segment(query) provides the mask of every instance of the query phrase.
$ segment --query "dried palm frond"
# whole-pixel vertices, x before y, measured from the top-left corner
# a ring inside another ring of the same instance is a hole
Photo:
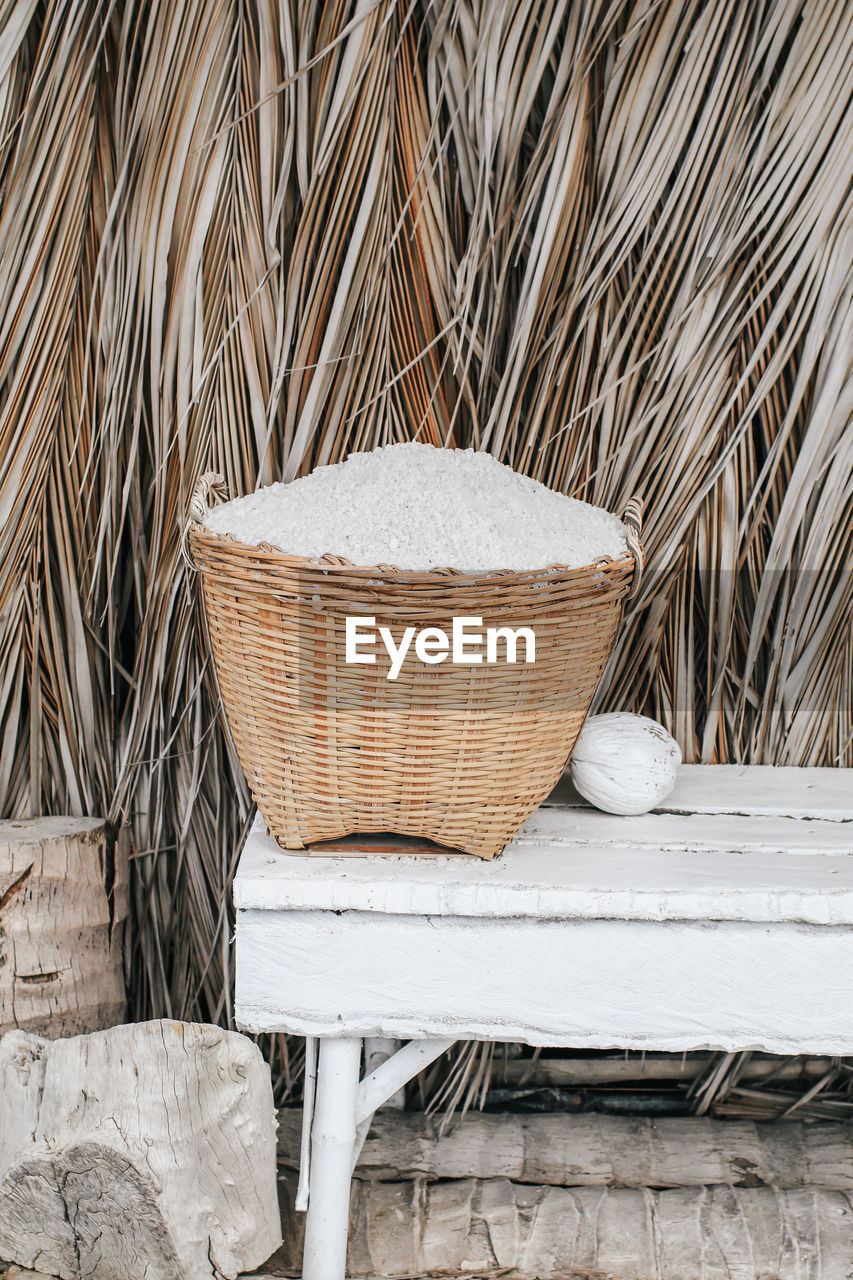
[[[136,1012],[228,1021],[232,1017],[229,882],[252,805],[222,718],[182,538],[190,492],[202,471],[220,470],[235,495],[390,440],[413,438],[485,449],[559,489],[617,509],[633,491],[646,496],[649,569],[600,688],[599,705],[648,712],[673,729],[688,760],[853,764],[853,408],[853,30],[845,0],[493,0],[419,0],[131,1],[5,0],[0,6],[0,796],[3,813],[100,812],[130,824],[134,844],[132,994]],[[432,1072],[432,1097],[464,1105],[483,1100],[492,1057],[469,1051]],[[300,1060],[280,1041],[270,1047],[284,1090],[298,1087]],[[729,1076],[724,1105],[749,1086]]]

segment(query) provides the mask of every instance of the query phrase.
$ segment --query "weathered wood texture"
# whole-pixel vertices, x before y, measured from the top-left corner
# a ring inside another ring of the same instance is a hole
[[[738,1190],[725,1187],[663,1191],[533,1188],[501,1180],[471,1181],[422,1186],[378,1183],[357,1183],[350,1262],[351,1274],[419,1273],[431,1269],[513,1268],[510,1275],[544,1280],[593,1270],[625,1280],[731,1280],[732,1276],[765,1276],[780,1280],[848,1280],[853,1252],[853,1201],[841,1192]]]
[[[504,1177],[519,1182],[560,1186],[604,1186],[672,1188],[721,1183],[751,1187],[764,1185],[779,1189],[811,1187],[833,1190],[853,1190],[853,1127],[835,1122],[812,1127],[795,1122],[756,1125],[751,1122],[723,1122],[702,1117],[654,1119],[599,1116],[480,1114],[467,1116],[440,1138],[436,1121],[419,1113],[376,1114],[357,1166],[359,1176],[392,1180],[421,1174],[437,1180]],[[286,1168],[298,1167],[301,1110],[279,1112],[279,1159]]]
[[[853,1255],[853,1197],[850,1193],[809,1188],[786,1191],[719,1186],[655,1191],[590,1187],[570,1189],[519,1184],[503,1179],[469,1179],[444,1182],[355,1180],[347,1276],[423,1277],[431,1273],[500,1272],[504,1280],[849,1280]],[[291,1235],[284,1251],[281,1272],[299,1275],[299,1233]]]
[[[0,1257],[70,1280],[202,1280],[206,1277],[231,1277],[261,1264],[281,1242],[277,1195],[275,1118],[269,1069],[256,1046],[245,1037],[213,1027],[164,1021],[124,1026],[86,1036],[49,1041],[14,1030],[0,1041]]]
[[[13,1265],[4,1273],[4,1280],[51,1280],[53,1279],[44,1273],[18,1267],[19,1266]]]
[[[588,1058],[571,1058],[546,1056],[505,1058],[496,1053],[490,1078],[492,1087],[513,1086],[573,1088],[655,1081],[677,1081],[688,1083],[707,1070],[713,1059],[708,1053],[663,1054],[646,1053],[642,1055],[599,1056]],[[818,1081],[832,1069],[832,1058],[793,1056],[787,1059],[755,1054],[738,1070],[738,1082],[760,1083],[772,1076],[774,1084],[796,1080]]]
[[[122,948],[127,907],[127,861],[122,841],[113,843],[105,823],[95,819],[62,817],[0,821],[0,1033],[16,1028],[51,1037],[70,1036],[119,1024],[126,1014]]]
[[[849,976],[853,969],[853,928],[836,929],[787,923],[640,921],[607,918],[567,922],[508,917],[503,920],[438,915],[408,916],[356,911],[243,910],[238,917],[237,1019],[242,1029],[331,1036],[352,1035],[503,1040],[576,1048],[761,1050],[769,1053],[853,1054],[853,1026],[849,1014]]]
[[[718,920],[772,923],[781,920],[820,924],[853,924],[853,799],[850,818],[843,820],[756,816],[652,813],[635,817],[619,817],[569,806],[539,809],[492,867],[464,857],[393,857],[359,859],[287,857],[256,821],[244,848],[234,888],[237,910],[358,911],[375,914],[464,916],[485,919],[527,918],[559,921],[610,918],[657,922]],[[848,780],[853,796],[853,769]]]
[[[485,867],[477,859],[396,857],[357,859],[287,857],[257,823],[244,848],[233,887],[237,913],[237,1021],[245,1030],[333,1036],[445,1037],[518,1041],[536,1045],[669,1051],[713,1049],[841,1055],[853,1053],[847,975],[853,965],[853,770],[804,770],[794,776],[766,767],[697,767],[684,777],[662,811],[634,817],[613,817],[558,798],[534,814],[499,858]]]
[[[688,765],[680,766],[675,790],[654,808],[656,813],[695,814],[725,813],[746,816],[767,816],[850,821],[853,802],[851,787],[851,770],[842,768],[748,765]],[[544,804],[548,807],[588,807],[588,803],[576,792],[568,769]],[[717,784],[709,788],[709,773]]]

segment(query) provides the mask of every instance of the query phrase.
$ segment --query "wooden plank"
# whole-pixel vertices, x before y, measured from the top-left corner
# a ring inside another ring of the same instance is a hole
[[[755,1049],[772,1053],[853,1054],[849,993],[853,976],[853,930],[778,923],[641,922],[604,919],[566,923],[548,920],[378,915],[367,912],[240,911],[237,922],[237,1020],[244,1030],[339,1036],[446,1037],[517,1041],[554,1046],[678,1051],[696,1049]]]
[[[829,924],[853,924],[853,770],[767,768],[751,766],[685,766],[672,799],[662,811],[636,817],[617,817],[580,806],[558,793],[530,819],[500,857],[488,865],[469,857],[388,856],[351,859],[346,866],[337,857],[287,858],[267,834],[259,817],[244,851],[234,887],[238,908],[364,910],[403,914],[436,913],[501,917],[684,919],[780,919]],[[396,837],[375,837],[388,855]],[[353,837],[354,844],[366,851],[371,838]]]
[[[700,814],[652,813],[634,816],[611,815],[592,809],[550,807],[538,810],[524,825],[505,853],[540,845],[563,849],[580,848],[596,852],[612,846],[638,853],[644,849],[693,852],[776,853],[849,856],[853,853],[853,822],[776,816],[748,816],[723,813]]]
[[[781,816],[839,821],[853,821],[853,769],[740,765],[682,765],[674,792],[655,809],[659,813],[684,814],[730,814],[746,816]],[[568,771],[545,802],[545,806],[587,807],[586,803],[573,789]]]
[[[818,841],[834,833],[827,843],[833,852],[805,856],[762,845],[759,834],[742,835],[749,852],[733,852],[719,846],[713,824],[738,824],[753,829],[762,819],[654,817],[657,823],[694,823],[695,839],[658,828],[654,835],[671,847],[662,849],[653,841],[642,846],[590,843],[513,845],[491,864],[465,858],[416,858],[294,859],[283,856],[274,841],[256,824],[244,848],[234,885],[234,900],[238,910],[352,910],[401,915],[447,915],[488,918],[577,919],[792,921],[819,924],[853,924],[853,856],[840,856],[853,838],[853,824],[803,822],[779,819],[797,829],[800,844],[810,847],[802,831]],[[542,810],[539,829],[561,820],[554,810]],[[643,824],[643,818],[608,818],[612,824]],[[726,844],[737,844],[737,830],[726,830]],[[677,851],[678,841],[687,840],[687,850]],[[783,845],[783,833],[777,832],[776,845]]]
[[[517,1182],[559,1186],[692,1187],[723,1183],[735,1186],[766,1186],[784,1189],[812,1186],[829,1190],[853,1190],[853,1127],[839,1122],[810,1126],[795,1122],[757,1124],[743,1121],[721,1121],[703,1117],[651,1119],[590,1115],[467,1114],[440,1137],[440,1122],[421,1113],[376,1114],[358,1163],[358,1176],[388,1179],[422,1175],[433,1179],[508,1178]],[[279,1112],[279,1160],[285,1167],[298,1168],[302,1111],[288,1108]]]

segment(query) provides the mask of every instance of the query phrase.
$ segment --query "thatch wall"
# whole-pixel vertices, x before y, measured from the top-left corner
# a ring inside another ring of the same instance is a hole
[[[0,810],[107,815],[133,829],[134,1007],[141,1014],[224,1020],[231,1016],[228,881],[250,808],[243,776],[223,734],[197,620],[195,583],[181,552],[185,508],[197,475],[218,468],[236,494],[388,440],[415,438],[486,449],[559,489],[616,508],[634,491],[646,496],[650,573],[626,623],[601,704],[647,711],[672,727],[688,760],[853,764],[853,430],[853,195],[853,27],[848,0],[661,0],[375,3],[99,0],[8,0],[0,16]]]

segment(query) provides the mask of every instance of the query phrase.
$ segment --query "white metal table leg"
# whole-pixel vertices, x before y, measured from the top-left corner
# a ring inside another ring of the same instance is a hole
[[[362,1040],[358,1038],[322,1039],[319,1043],[313,1117],[311,1124],[309,1175],[301,1174],[299,1196],[301,1208],[307,1191],[308,1201],[302,1280],[345,1280],[351,1175],[375,1111],[413,1077],[454,1043],[452,1038],[411,1041],[380,1063],[360,1082]],[[306,1106],[310,1105],[310,1090],[314,1045],[306,1045]]]
[[[320,1042],[315,1106],[311,1144],[310,1194],[307,1215],[302,1280],[345,1280],[353,1151],[356,1135],[356,1103],[359,1080],[362,1042],[360,1038],[324,1039]]]

